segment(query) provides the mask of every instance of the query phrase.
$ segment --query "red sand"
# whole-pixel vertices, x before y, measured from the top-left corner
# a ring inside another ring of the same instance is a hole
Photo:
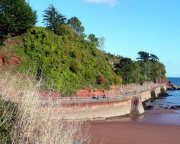
[[[143,120],[133,121],[122,121],[122,119],[118,119],[101,121],[94,121],[90,122],[90,126],[91,144],[180,144],[180,121],[179,117],[180,113],[170,110],[155,110],[149,112],[145,114]],[[167,122],[170,121],[175,118],[179,118],[175,121],[177,125],[171,125]],[[171,114],[170,118],[167,114]],[[172,117],[173,114],[176,117]],[[163,122],[163,119],[167,119],[165,120]]]
[[[103,121],[99,122],[91,122],[90,126],[91,138],[91,144],[141,144],[180,144],[180,126],[166,125],[151,124],[139,123],[129,122],[111,121],[107,121],[101,122]]]

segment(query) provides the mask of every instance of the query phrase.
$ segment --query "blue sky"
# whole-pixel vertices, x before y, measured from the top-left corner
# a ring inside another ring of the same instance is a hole
[[[144,51],[155,54],[159,57],[161,62],[165,63],[167,70],[167,76],[180,77],[180,7],[180,0],[29,0],[29,4],[37,11],[38,19],[37,25],[42,26],[42,18],[43,12],[51,3],[55,6],[59,12],[69,18],[76,16],[80,19],[85,29],[85,34],[94,33],[98,37],[105,37],[105,46],[104,50],[113,54],[120,55],[131,58],[135,60],[137,56],[137,51]]]

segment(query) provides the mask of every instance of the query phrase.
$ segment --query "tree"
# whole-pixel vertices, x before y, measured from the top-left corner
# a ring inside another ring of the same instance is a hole
[[[15,0],[17,1],[9,0],[0,0],[0,36],[3,37],[9,34],[12,35],[20,34],[20,33],[24,32],[28,29],[35,25],[36,21],[36,12],[32,10],[32,8],[24,1],[26,0]]]
[[[160,59],[156,56],[157,55],[151,54],[149,58],[150,58],[150,61],[155,62],[156,62]]]
[[[99,41],[97,37],[93,34],[89,34],[88,36],[88,40],[97,47],[99,47]]]
[[[149,53],[143,51],[139,51],[138,53],[139,57],[137,59],[141,60],[139,61],[144,61],[145,62],[149,61],[149,56],[150,58]]]
[[[66,17],[61,14],[59,14],[59,13],[53,5],[50,5],[49,8],[44,11],[43,20],[47,28],[48,28],[54,32],[55,33],[57,33],[57,28],[58,30],[59,25],[64,24],[65,24],[67,19],[66,18]]]
[[[84,28],[82,25],[80,20],[76,17],[73,17],[69,19],[67,23],[75,32],[81,36],[83,36]]]
[[[117,74],[122,76],[123,84],[133,83],[131,82],[133,82],[132,75],[133,77],[133,72],[135,67],[135,63],[129,58],[122,58],[120,62],[119,66],[117,70]]]

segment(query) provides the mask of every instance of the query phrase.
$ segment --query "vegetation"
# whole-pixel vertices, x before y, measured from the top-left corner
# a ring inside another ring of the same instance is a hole
[[[65,24],[67,19],[66,18],[66,17],[59,13],[53,5],[50,5],[50,7],[44,11],[43,19],[46,26],[48,28],[55,33],[58,34],[58,28],[61,24]]]
[[[139,51],[138,53],[139,57],[137,59],[141,60],[139,61],[144,61],[145,62],[149,61],[149,53],[143,51]]]
[[[134,61],[129,58],[124,58],[120,56],[114,56],[110,54],[106,54],[105,52],[106,58],[107,60],[112,62],[113,64],[114,72],[115,70],[116,74],[121,76],[122,78],[122,83],[124,84],[128,84],[133,83],[142,84],[145,82],[153,81],[156,82],[161,82],[166,79],[166,75],[165,77],[166,71],[165,66],[160,62],[158,61],[159,59],[156,55],[147,53],[148,52],[141,51],[139,52],[138,53],[139,57],[138,58],[137,57],[138,61]]]
[[[135,68],[135,63],[129,58],[122,58],[120,61],[118,69],[116,70],[117,74],[122,76],[123,84],[133,83],[133,78],[132,80],[133,76],[133,72]]]
[[[151,97],[152,99],[156,99],[156,95],[155,91],[151,91]]]
[[[112,85],[116,85],[134,83],[138,83],[143,84],[143,82],[154,81],[165,79],[165,66],[158,61],[159,60],[157,56],[143,51],[138,52],[138,61],[134,61],[129,58],[124,58],[120,56],[116,56],[99,50],[98,48],[102,49],[104,42],[104,38],[98,38],[93,34],[89,34],[87,38],[84,37],[84,28],[77,17],[72,17],[68,21],[66,17],[59,13],[53,5],[46,9],[43,16],[46,28],[40,27],[34,27],[30,28],[35,22],[35,13],[23,0],[19,0],[12,5],[7,7],[12,9],[15,6],[20,6],[23,10],[23,6],[27,9],[29,9],[26,17],[34,18],[33,21],[29,22],[27,27],[23,25],[19,25],[18,27],[23,27],[27,32],[24,34],[8,39],[8,41],[13,41],[16,43],[9,45],[1,46],[1,51],[6,51],[6,55],[3,55],[3,61],[8,64],[11,60],[11,55],[14,54],[21,59],[21,64],[14,68],[20,72],[25,73],[31,68],[33,74],[37,76],[37,81],[41,80],[44,84],[44,88],[54,89],[61,92],[62,96],[68,96],[73,94],[79,89],[86,88],[97,89],[95,88],[107,89]],[[1,1],[1,11],[4,10],[9,2]],[[10,31],[7,33],[2,33],[7,35],[14,32],[21,33],[22,29],[15,28],[17,31]],[[22,10],[20,16],[24,16],[22,20],[26,18]],[[15,15],[15,19],[17,20],[21,17]],[[7,25],[6,21],[2,21],[2,24]],[[9,11],[3,11],[7,16]]]
[[[84,27],[82,25],[80,20],[76,17],[73,17],[69,19],[67,23],[78,35],[83,36],[84,31]]]
[[[1,38],[8,35],[16,35],[26,31],[28,29],[32,27],[36,22],[36,12],[32,10],[32,8],[24,1],[26,0],[18,0],[14,1],[10,0],[1,0],[0,3],[0,36]]]
[[[89,34],[88,36],[88,40],[96,47],[99,47],[99,42],[97,37],[93,34]]]
[[[7,100],[7,98],[4,94],[0,98],[0,144],[13,144],[11,143],[19,144],[35,144],[39,143],[44,144],[44,143],[53,144],[73,144],[77,143],[79,144],[88,143],[88,138],[89,138],[88,134],[82,134],[82,127],[86,122],[82,120],[75,120],[71,121],[65,120],[65,113],[68,113],[76,119],[78,118],[78,112],[76,109],[73,112],[66,109],[61,108],[61,101],[59,101],[58,108],[56,103],[51,99],[45,99],[45,105],[41,98],[40,100],[39,93],[40,83],[33,82],[35,80],[29,79],[19,80],[16,75],[11,76],[6,74],[2,74],[0,80],[3,81],[2,91],[6,91],[6,95],[11,93],[15,91],[21,91],[21,96],[18,101],[18,105]]]
[[[38,90],[43,88],[60,91],[62,96],[68,96],[73,94],[79,89],[86,88],[97,89],[95,88],[108,89],[112,85],[116,85],[134,83],[141,83],[151,81],[164,80],[166,71],[164,66],[156,55],[147,53],[142,51],[138,53],[138,61],[134,61],[129,58],[124,58],[121,56],[116,56],[99,50],[104,44],[104,38],[97,38],[94,34],[90,34],[85,40],[84,35],[84,28],[77,17],[72,17],[67,22],[67,18],[61,14],[51,5],[44,13],[44,22],[47,28],[39,27],[34,27],[36,20],[36,12],[32,10],[30,6],[23,0],[16,0],[15,2],[11,0],[0,0],[0,38],[3,39],[3,45],[0,45],[0,54],[2,61],[2,67],[7,68],[11,66],[12,56],[15,56],[20,59],[20,64],[13,67],[11,70],[20,72],[25,83],[19,82],[19,78],[7,77],[2,74],[0,75],[1,81],[0,110],[0,143],[26,143],[40,143],[57,144],[87,143],[86,137],[81,134],[82,121],[75,121],[71,122],[64,120],[64,113],[69,112],[58,109],[51,99],[48,99],[44,105],[39,96]],[[10,94],[16,91],[21,92],[19,95],[21,96],[18,105],[7,100],[4,94]],[[30,75],[25,82],[24,76],[30,71],[32,75],[37,75],[36,82],[30,81],[33,79]],[[39,85],[38,81],[43,82],[43,86]],[[153,92],[151,97],[154,97]],[[5,40],[2,38],[9,38]]]
[[[115,74],[105,57],[103,53],[99,50],[92,44],[76,34],[69,27],[65,27],[67,32],[62,36],[55,35],[50,31],[43,28],[33,28],[29,30],[24,38],[24,42],[23,43],[22,48],[17,50],[16,53],[20,55],[24,62],[17,68],[26,71],[27,65],[31,66],[32,64],[34,67],[34,74],[37,75],[38,68],[41,67],[42,69],[42,77],[45,82],[53,88],[60,91],[64,95],[70,95],[78,89],[85,87],[98,88],[96,87],[103,88],[107,88],[111,85],[118,84],[116,83],[120,84],[121,78]],[[96,78],[100,75],[104,79],[102,83]]]
[[[13,130],[14,126],[17,121],[16,122],[17,116],[17,105],[9,101],[8,101],[1,99],[0,100],[0,143],[3,144],[8,144],[12,143],[12,136],[14,131]]]

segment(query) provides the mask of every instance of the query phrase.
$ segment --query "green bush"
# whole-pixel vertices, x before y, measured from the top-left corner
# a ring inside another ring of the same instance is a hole
[[[160,89],[161,93],[165,93],[165,89],[163,88]]]
[[[75,73],[77,73],[79,69],[79,67],[78,63],[74,63],[70,66],[70,70]]]
[[[151,98],[154,99],[156,98],[156,94],[155,91],[151,91]]]
[[[17,115],[17,108],[16,104],[13,103],[9,101],[1,100],[0,101],[0,143],[3,144],[10,144],[12,143],[11,138],[13,133],[14,125],[16,121]]]
[[[66,27],[70,33],[65,33],[61,36],[55,34],[49,30],[42,28],[38,28],[34,27],[29,30],[24,38],[23,46],[20,53],[20,49],[17,54],[20,54],[23,62],[19,69],[23,69],[25,71],[29,65],[29,67],[33,66],[33,74],[37,76],[38,67],[42,67],[42,78],[45,83],[49,86],[46,86],[60,91],[63,95],[71,95],[77,90],[88,86],[92,88],[96,88],[107,89],[110,85],[117,84],[121,82],[121,78],[115,74],[102,52],[96,48],[89,42],[85,40],[80,36],[79,36],[72,30],[68,27]],[[100,74],[102,77],[97,78]]]

